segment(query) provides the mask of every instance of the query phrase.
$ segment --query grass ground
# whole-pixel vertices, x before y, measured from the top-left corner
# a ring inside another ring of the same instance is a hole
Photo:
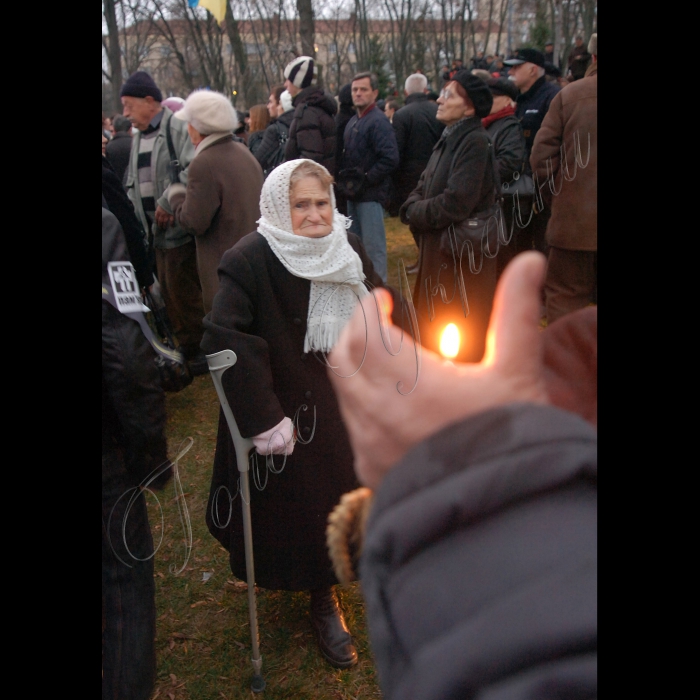
[[[234,700],[253,697],[272,699],[365,700],[381,697],[369,648],[359,584],[338,590],[349,626],[354,635],[360,660],[356,667],[341,672],[328,665],[318,651],[308,616],[307,594],[258,589],[258,612],[263,671],[267,686],[260,696],[249,691],[252,672],[246,584],[231,576],[227,553],[209,533],[204,520],[215,447],[219,403],[209,375],[196,377],[192,385],[180,393],[167,395],[169,454],[174,457],[188,436],[194,440],[191,450],[181,459],[179,470],[194,543],[187,559],[183,530],[172,484],[155,499],[149,495],[149,516],[156,544],[163,538],[155,557],[157,616],[157,682],[152,700]],[[418,251],[408,230],[397,218],[386,219],[389,283],[398,287],[398,261],[402,257],[406,266],[416,261]],[[241,507],[237,499],[232,506]]]

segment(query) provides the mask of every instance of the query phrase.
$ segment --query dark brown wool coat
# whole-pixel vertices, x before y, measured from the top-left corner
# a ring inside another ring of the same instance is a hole
[[[554,98],[534,142],[530,163],[543,188],[542,193],[551,203],[551,214],[546,233],[548,245],[568,250],[597,251],[597,72],[565,87]],[[575,133],[580,141],[580,159],[584,164],[588,161],[585,169],[576,164],[576,154],[574,143]],[[551,157],[549,170],[553,175],[553,190],[559,194],[553,196],[547,181],[547,161]],[[566,154],[567,170],[562,169],[561,156],[562,144]],[[590,134],[590,153],[588,138]]]
[[[233,141],[232,136],[225,136],[197,154],[190,164],[188,171],[188,181],[186,194],[175,194],[169,199],[175,216],[184,230],[195,236],[197,251],[197,266],[202,289],[204,313],[211,311],[213,299],[218,289],[217,269],[223,254],[256,226],[256,221],[260,217],[259,200],[263,182],[261,166],[245,145]]]
[[[466,319],[457,287],[453,258],[439,252],[442,230],[490,207],[495,201],[493,169],[488,148],[488,137],[478,117],[472,117],[457,124],[455,129],[445,137],[445,131],[437,143],[418,184],[401,208],[400,215],[403,222],[408,224],[420,249],[420,263],[413,299],[418,317],[421,345],[438,352],[440,333],[449,322],[455,323],[461,331],[462,343],[457,360],[464,362],[479,361],[483,354],[485,337],[495,286],[495,259],[484,258],[482,271],[477,275],[470,274],[466,248],[462,257],[462,273],[466,289],[469,313]],[[480,246],[474,257],[477,268],[481,259]],[[439,285],[443,285],[447,303],[443,303]],[[434,309],[435,317],[431,321],[430,304]]]
[[[242,436],[252,437],[272,428],[286,416],[293,419],[300,410],[300,438],[310,443],[297,442],[281,474],[270,474],[263,492],[251,485],[251,504],[256,582],[269,589],[305,590],[337,583],[326,548],[325,533],[328,515],[345,493],[357,487],[350,444],[322,356],[303,352],[311,281],[294,276],[281,264],[262,235],[254,231],[224,255],[219,269],[220,287],[210,314],[204,320],[205,332],[201,347],[209,354],[232,348],[239,361],[222,375],[224,388]],[[207,518],[209,530],[230,552],[231,570],[237,578],[246,579],[240,498],[235,499],[230,524],[224,528],[217,527],[211,510],[218,511],[219,525],[226,522],[230,505],[223,490],[214,504],[217,489],[224,485],[231,495],[236,495],[238,476],[233,445],[223,414],[220,414],[217,444]],[[349,232],[348,240],[360,257],[367,280],[378,287],[382,284],[357,236]],[[258,456],[263,482],[265,478],[264,457]],[[274,457],[276,468],[282,464],[282,457]]]

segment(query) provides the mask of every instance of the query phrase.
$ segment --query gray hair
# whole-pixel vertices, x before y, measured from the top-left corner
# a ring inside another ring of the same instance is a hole
[[[370,82],[371,89],[374,91],[379,89],[378,80],[377,76],[373,73],[368,71],[358,73],[353,77],[351,82],[353,82],[367,78],[369,78]]]
[[[423,93],[427,86],[428,82],[426,76],[420,73],[416,73],[411,75],[406,79],[404,89],[407,94],[419,93]]]

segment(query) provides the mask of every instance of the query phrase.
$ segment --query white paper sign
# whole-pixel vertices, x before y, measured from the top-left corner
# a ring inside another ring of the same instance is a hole
[[[136,312],[149,311],[148,307],[143,305],[134,269],[132,263],[128,261],[114,261],[108,263],[108,271],[118,310],[123,313],[132,313]]]

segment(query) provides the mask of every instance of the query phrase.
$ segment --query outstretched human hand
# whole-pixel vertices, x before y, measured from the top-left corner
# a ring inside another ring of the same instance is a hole
[[[377,306],[382,307],[388,320],[392,304],[390,294],[378,288],[359,305],[329,357],[329,375],[336,392],[355,456],[355,472],[363,485],[376,489],[392,466],[416,444],[449,424],[491,408],[514,402],[549,403],[543,371],[543,341],[540,329],[540,295],[546,260],[540,253],[532,252],[518,255],[505,270],[497,287],[488,334],[484,359],[478,364],[447,363],[437,354],[420,347],[420,370],[416,384],[416,358],[412,340],[405,334],[400,353],[390,355],[382,341]],[[401,344],[401,330],[390,325],[384,329],[386,345],[394,354]],[[366,344],[366,356],[360,370],[350,377],[362,362]]]

